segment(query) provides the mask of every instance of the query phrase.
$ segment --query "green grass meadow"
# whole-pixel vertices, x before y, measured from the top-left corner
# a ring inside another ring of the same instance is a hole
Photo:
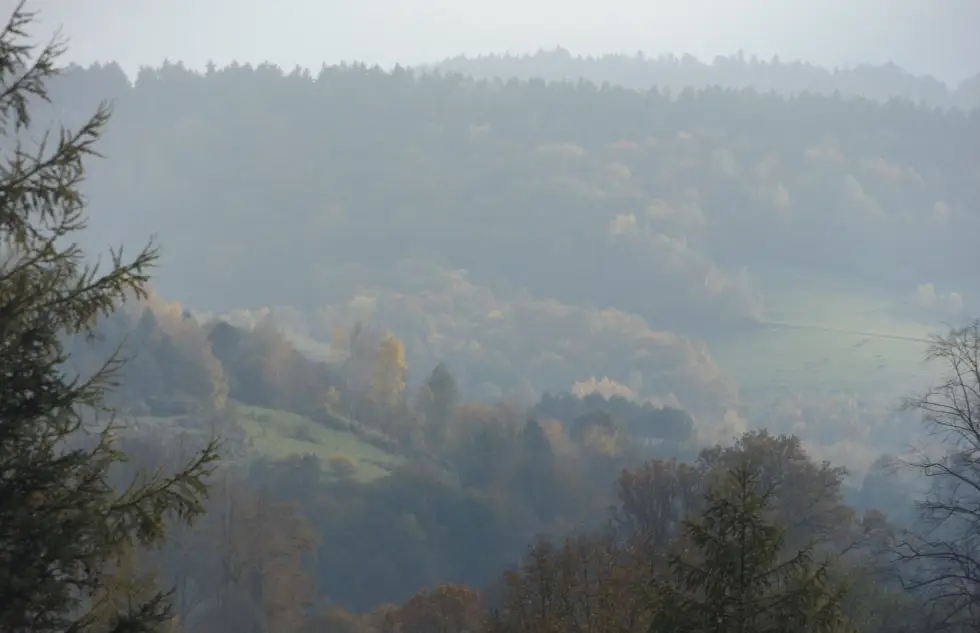
[[[929,334],[941,333],[942,329],[902,317],[902,303],[850,282],[794,271],[774,271],[761,279],[767,302],[765,322],[710,344],[712,352],[724,369],[738,381],[744,394],[749,397],[767,393],[864,393],[874,391],[881,395],[897,394],[918,388],[935,375],[937,368],[923,362]]]
[[[351,458],[357,467],[353,477],[359,481],[367,482],[383,477],[402,462],[402,458],[391,454],[362,440],[351,432],[331,429],[300,415],[282,411],[237,404],[233,404],[236,418],[245,435],[246,457],[280,459],[294,456],[313,455],[319,458],[326,469],[330,457],[341,454]],[[177,433],[206,434],[207,430],[190,426],[190,419],[184,416],[164,418],[140,418],[138,422]]]

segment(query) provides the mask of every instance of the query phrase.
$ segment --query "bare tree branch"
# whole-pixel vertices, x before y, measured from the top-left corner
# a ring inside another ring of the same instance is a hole
[[[924,450],[916,459],[905,461],[906,466],[917,469],[930,480],[930,488],[925,498],[919,503],[920,521],[895,548],[896,559],[906,567],[903,582],[907,590],[921,594],[927,601],[938,628],[980,631],[980,319],[967,326],[933,338],[927,354],[927,360],[943,362],[947,371],[946,380],[919,396],[905,400],[903,409],[921,412],[926,431],[938,441],[943,451],[942,455],[930,455]]]

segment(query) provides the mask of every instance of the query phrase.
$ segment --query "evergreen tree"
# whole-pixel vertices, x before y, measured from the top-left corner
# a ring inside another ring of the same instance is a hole
[[[19,3],[0,34],[0,632],[158,631],[171,620],[165,592],[120,601],[111,586],[133,548],[158,542],[165,537],[165,520],[170,514],[188,520],[203,511],[204,480],[214,465],[216,445],[211,442],[186,468],[174,475],[141,478],[121,493],[109,481],[110,470],[126,458],[113,444],[119,429],[104,398],[122,363],[117,353],[88,376],[68,376],[64,370],[70,354],[65,342],[77,335],[93,336],[96,320],[111,314],[127,297],[142,297],[156,253],[151,243],[129,261],[113,251],[110,267],[92,265],[73,239],[85,225],[85,203],[80,191],[84,159],[95,154],[93,147],[109,118],[109,109],[104,105],[76,132],[62,130],[56,141],[33,134],[32,117],[48,100],[47,83],[58,71],[56,63],[65,48],[57,38],[44,48],[31,45],[27,31],[36,16]],[[41,138],[36,150],[25,147],[29,137]]]
[[[671,579],[657,581],[655,589],[656,608],[652,631],[659,633],[829,633],[845,630],[842,615],[843,586],[834,586],[829,579],[830,561],[816,563],[812,546],[787,557],[784,552],[784,530],[767,520],[766,511],[772,491],[760,491],[758,470],[748,461],[727,472],[725,480],[706,494],[706,509],[699,519],[685,522],[685,536],[670,559]]]
[[[426,413],[429,420],[437,424],[444,425],[450,420],[460,400],[460,392],[455,379],[444,363],[439,363],[433,370],[427,380],[426,384],[432,395],[430,404]]]

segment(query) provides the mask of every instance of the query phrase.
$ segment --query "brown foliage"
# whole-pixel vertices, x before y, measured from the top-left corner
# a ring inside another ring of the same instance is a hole
[[[648,582],[642,559],[610,539],[592,536],[586,536],[568,540],[559,548],[543,540],[531,548],[522,565],[504,576],[500,605],[488,620],[489,633],[538,633],[547,632],[580,633],[607,632],[628,633],[645,630],[648,620],[644,592]]]
[[[481,607],[479,594],[474,590],[464,585],[444,584],[429,592],[421,590],[409,599],[405,604],[388,611],[383,618],[381,630],[385,633],[464,633],[476,631],[483,621],[483,611]]]

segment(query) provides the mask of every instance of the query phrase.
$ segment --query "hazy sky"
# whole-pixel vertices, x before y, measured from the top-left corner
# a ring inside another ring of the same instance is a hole
[[[220,65],[232,61],[272,61],[287,68],[357,60],[386,65],[428,62],[459,53],[526,52],[560,45],[575,53],[633,52],[691,54],[706,60],[740,49],[767,58],[776,53],[785,59],[802,59],[829,66],[892,61],[916,73],[928,73],[953,82],[980,71],[980,0],[601,0],[69,0],[30,0],[30,6],[41,9],[45,30],[61,25],[72,42],[72,59],[81,62],[116,60],[130,73],[142,65],[157,65],[165,58],[201,68],[209,59]],[[14,0],[0,0],[2,8],[14,7]]]

